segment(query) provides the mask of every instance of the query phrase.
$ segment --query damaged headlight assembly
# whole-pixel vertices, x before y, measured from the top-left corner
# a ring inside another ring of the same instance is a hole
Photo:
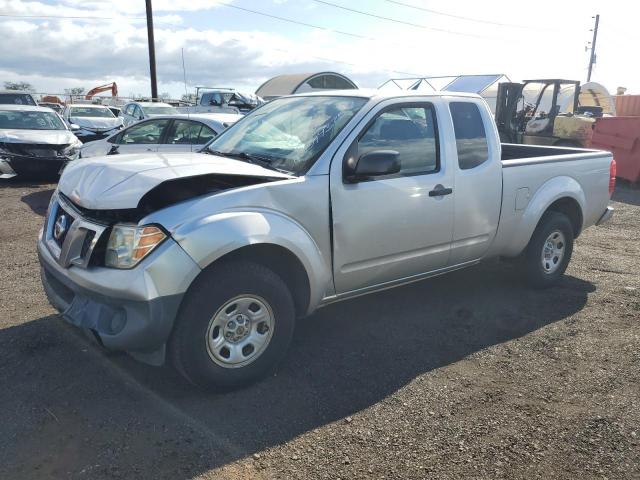
[[[62,151],[63,156],[64,156],[70,160],[75,160],[78,158],[82,144],[81,142],[77,142],[70,145]]]
[[[113,268],[124,269],[128,269],[134,267],[164,241],[167,237],[164,231],[158,227],[152,225],[140,226],[121,224],[116,224],[112,228],[106,247],[105,262],[105,266]]]

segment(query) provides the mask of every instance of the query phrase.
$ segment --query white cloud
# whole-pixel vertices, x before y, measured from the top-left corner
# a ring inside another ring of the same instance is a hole
[[[422,16],[402,8],[392,9],[390,16],[476,35],[495,37],[490,39],[460,36],[403,26],[351,14],[344,16],[313,2],[298,3],[281,0],[260,3],[259,9],[297,18],[296,8],[313,9],[315,17],[301,20],[355,32],[378,40],[352,38],[321,30],[306,29],[248,14],[243,19],[255,20],[255,30],[241,31],[232,28],[195,30],[187,20],[194,12],[222,8],[218,0],[197,0],[186,2],[171,0],[154,0],[154,11],[159,89],[177,95],[183,93],[181,51],[184,47],[189,85],[223,85],[253,90],[265,80],[277,74],[331,69],[345,73],[362,86],[375,87],[391,77],[404,77],[407,73],[425,75],[446,75],[466,73],[505,73],[515,80],[530,77],[563,77],[584,79],[587,61],[584,45],[588,35],[589,15],[561,3],[545,0],[525,15],[505,9],[488,9],[486,4],[460,0],[453,6],[449,0],[435,0],[429,4],[437,9],[476,17],[540,27],[558,28],[553,32],[524,29],[507,29],[428,15]],[[54,5],[36,1],[0,0],[0,11],[7,14],[109,17],[113,20],[0,19],[0,80],[25,79],[37,86],[38,90],[52,92],[75,86],[90,87],[116,80],[122,93],[148,93],[148,53],[143,1],[139,0],[63,0]],[[633,23],[638,6],[629,7],[629,11],[621,12],[591,0],[584,0],[587,11],[600,5],[603,13],[598,60],[593,79],[604,82],[611,91],[619,84],[640,92],[640,71],[637,63],[625,58],[625,48],[630,41],[623,31],[635,31]],[[372,5],[367,10],[380,10],[380,4]],[[320,16],[334,12],[336,17]]]

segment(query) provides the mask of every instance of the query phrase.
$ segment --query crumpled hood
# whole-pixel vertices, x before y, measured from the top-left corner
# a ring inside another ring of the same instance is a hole
[[[214,174],[255,177],[288,179],[292,176],[242,161],[207,154],[191,153],[176,153],[172,154],[154,153],[116,155],[105,157],[97,157],[70,163],[65,169],[59,181],[59,191],[81,207],[100,210],[136,208],[141,198],[153,188],[168,180]]]
[[[74,134],[67,130],[35,130],[13,129],[2,129],[0,132],[0,143],[35,144],[62,145],[66,145],[74,143],[78,141]]]
[[[70,122],[74,124],[78,125],[83,128],[87,128],[92,130],[105,131],[110,130],[117,127],[122,124],[122,119],[116,117],[112,118],[96,117],[75,117],[70,117]]]

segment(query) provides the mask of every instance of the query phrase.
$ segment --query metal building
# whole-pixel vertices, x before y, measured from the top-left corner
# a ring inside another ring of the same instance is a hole
[[[335,72],[320,72],[314,73],[293,74],[276,76],[265,82],[256,90],[255,94],[266,100],[270,100],[281,96],[318,90],[333,90],[354,89],[358,88],[354,82],[345,76]]]

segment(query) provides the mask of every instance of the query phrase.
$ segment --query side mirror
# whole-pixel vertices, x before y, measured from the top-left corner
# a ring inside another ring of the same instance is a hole
[[[143,115],[139,115],[138,118],[138,120],[143,120],[144,118],[144,116]]]
[[[356,161],[352,146],[345,156],[343,167],[343,177],[346,183],[355,183],[364,180],[368,180],[374,177],[394,174],[400,172],[400,164],[398,158],[399,152],[392,150],[379,150],[371,151],[362,155]]]
[[[70,124],[70,127],[71,131],[77,131],[81,129],[81,127],[79,125],[75,124]]]

